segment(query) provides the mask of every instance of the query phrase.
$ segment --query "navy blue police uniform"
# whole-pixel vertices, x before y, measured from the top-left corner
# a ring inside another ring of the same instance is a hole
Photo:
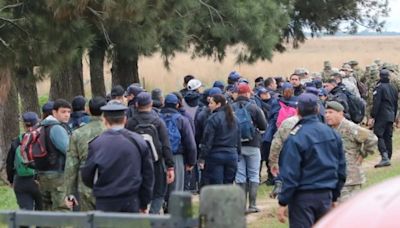
[[[281,192],[278,197],[280,206],[289,206],[289,219],[290,227],[310,227],[330,209],[333,202],[337,200],[339,196],[346,179],[346,165],[342,142],[340,135],[332,129],[321,122],[317,115],[309,115],[301,118],[301,119],[291,132],[283,147],[279,162],[280,170],[280,177],[283,183]],[[305,99],[305,104],[317,105],[317,100],[316,96],[309,94],[299,96],[299,110],[302,104],[301,99]]]
[[[89,149],[87,161],[81,169],[81,173],[84,184],[93,189],[93,194],[96,199],[96,210],[111,212],[132,212],[137,213],[141,209],[146,209],[151,200],[152,196],[154,181],[154,174],[153,163],[150,151],[147,144],[141,136],[122,127],[113,127],[105,131],[101,135],[89,142]],[[125,116],[126,107],[121,104],[116,104],[115,101],[111,101],[106,105],[101,108],[105,116],[109,115],[118,116]]]

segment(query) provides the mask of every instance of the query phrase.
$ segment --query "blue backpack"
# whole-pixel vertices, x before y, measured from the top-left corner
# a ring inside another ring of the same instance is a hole
[[[237,119],[240,125],[241,139],[242,142],[248,142],[254,139],[255,133],[256,130],[249,112],[247,109],[251,104],[251,102],[247,102],[245,105],[238,103],[234,103],[233,106],[234,112]]]
[[[171,114],[169,113],[166,114],[164,113],[159,114],[164,121],[166,125],[168,131],[169,141],[170,141],[171,149],[173,154],[177,154],[180,146],[181,144],[181,134],[178,128],[177,123],[177,122],[181,115],[180,113]]]

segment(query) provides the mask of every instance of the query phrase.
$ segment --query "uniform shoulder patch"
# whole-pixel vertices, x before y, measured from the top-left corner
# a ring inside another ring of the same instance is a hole
[[[298,125],[297,125],[291,130],[290,135],[296,135],[299,130],[301,129],[302,125],[300,124]]]

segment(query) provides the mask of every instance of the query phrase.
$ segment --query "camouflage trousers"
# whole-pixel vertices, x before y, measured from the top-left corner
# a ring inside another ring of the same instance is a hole
[[[63,190],[64,174],[55,172],[53,173],[39,173],[38,175],[39,189],[41,193],[42,197],[43,205],[43,210],[50,211],[65,211],[69,210],[64,203],[65,193]]]
[[[86,193],[79,193],[79,202],[78,202],[80,207],[80,211],[91,211],[95,210],[95,199],[92,194],[93,193],[84,192]]]
[[[339,199],[339,202],[342,203],[353,197],[355,195],[361,190],[361,184],[359,185],[354,185],[344,186],[341,191],[341,195]]]

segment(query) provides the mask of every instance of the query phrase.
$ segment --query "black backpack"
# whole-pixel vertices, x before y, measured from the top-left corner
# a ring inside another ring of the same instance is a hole
[[[158,161],[161,156],[162,152],[162,144],[160,140],[157,128],[154,124],[155,120],[154,120],[150,123],[145,122],[136,115],[133,119],[136,123],[135,128],[134,126],[133,131],[141,135],[143,138],[147,143],[149,147],[152,152],[153,161],[155,162]]]
[[[347,97],[348,109],[350,116],[351,120],[355,123],[358,124],[362,122],[365,116],[365,103],[363,99],[356,96],[349,92],[350,91],[345,90],[344,92]]]

